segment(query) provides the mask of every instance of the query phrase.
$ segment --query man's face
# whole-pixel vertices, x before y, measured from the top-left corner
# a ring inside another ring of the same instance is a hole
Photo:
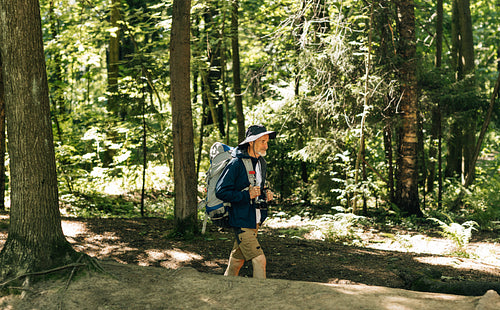
[[[252,142],[254,143],[250,142],[250,146],[255,153],[255,154],[260,156],[264,156],[266,155],[266,151],[268,148],[269,135],[265,135]]]

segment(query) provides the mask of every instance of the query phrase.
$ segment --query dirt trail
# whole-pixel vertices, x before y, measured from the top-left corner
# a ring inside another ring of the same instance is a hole
[[[36,285],[25,293],[26,297],[8,296],[0,298],[0,309],[201,309],[386,309],[484,309],[500,309],[500,298],[496,292],[484,290],[475,297],[408,291],[414,281],[413,276],[430,272],[437,277],[434,284],[459,284],[463,282],[478,282],[497,283],[500,275],[500,246],[497,242],[498,235],[477,235],[469,246],[471,251],[486,253],[477,258],[463,258],[435,253],[411,253],[417,246],[401,248],[401,244],[368,232],[364,236],[376,246],[390,245],[391,249],[357,247],[290,236],[284,233],[281,228],[265,227],[259,238],[266,251],[269,279],[261,281],[251,279],[251,265],[246,263],[239,278],[227,278],[222,276],[227,263],[227,257],[232,244],[232,234],[210,227],[206,235],[188,241],[169,238],[168,233],[174,228],[171,220],[158,218],[139,219],[64,219],[63,224],[64,233],[76,250],[99,259],[105,269],[117,278],[101,274],[78,276],[65,291],[66,280]],[[412,239],[423,241],[422,248],[426,250],[445,249],[448,245],[445,240],[415,235]],[[1,216],[0,221],[0,249],[7,238],[8,216]],[[411,232],[396,231],[392,234],[406,234]]]
[[[467,310],[471,309],[486,310],[500,309],[500,297],[496,292],[490,291],[482,297],[471,297],[410,291],[385,287],[361,285],[332,285],[309,282],[274,279],[260,280],[241,277],[227,277],[199,272],[192,268],[182,268],[175,270],[153,267],[144,267],[107,262],[101,265],[116,277],[111,277],[104,274],[85,276],[71,283],[68,289],[64,289],[64,281],[45,283],[43,288],[37,285],[24,299],[11,296],[0,299],[0,309],[64,309],[68,310],[85,309],[240,309],[393,309],[442,309]]]

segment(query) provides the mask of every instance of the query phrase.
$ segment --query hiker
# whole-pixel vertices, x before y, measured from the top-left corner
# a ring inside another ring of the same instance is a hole
[[[238,276],[239,272],[245,261],[252,261],[254,278],[266,279],[266,258],[257,238],[258,227],[263,223],[267,216],[267,202],[273,199],[273,193],[264,187],[266,175],[266,163],[264,159],[268,145],[269,139],[274,139],[277,134],[273,131],[267,131],[263,125],[251,125],[246,132],[246,138],[233,151],[231,160],[222,173],[216,185],[216,197],[223,201],[231,203],[229,210],[229,224],[234,230],[236,239],[230,255],[228,266],[225,272],[224,276]],[[247,172],[243,158],[250,158],[253,165],[253,171]],[[254,184],[250,184],[249,177],[255,173]]]

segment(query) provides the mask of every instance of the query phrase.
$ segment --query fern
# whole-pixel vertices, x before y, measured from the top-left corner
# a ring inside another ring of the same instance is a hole
[[[476,230],[475,226],[479,225],[473,221],[468,221],[461,224],[456,223],[452,222],[453,223],[447,224],[439,219],[433,218],[429,219],[439,224],[442,230],[441,235],[453,242],[457,249],[461,253],[465,253],[465,250],[469,242],[472,235],[472,230]]]

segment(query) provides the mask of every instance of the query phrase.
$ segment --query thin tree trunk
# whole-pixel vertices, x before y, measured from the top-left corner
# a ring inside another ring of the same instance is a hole
[[[199,174],[200,166],[202,158],[202,154],[204,137],[204,123],[203,119],[205,114],[205,107],[203,104],[202,113],[202,120],[200,125],[199,136],[199,142],[197,158],[196,167],[196,176],[198,180]]]
[[[119,43],[120,39],[120,28],[118,24],[120,16],[120,0],[111,0],[110,17],[110,25],[115,31],[110,33],[109,41],[108,56],[108,89],[109,93],[108,104],[109,110],[113,112],[118,114],[120,110],[117,99],[118,87],[119,63],[120,45]]]
[[[6,178],[5,173],[6,173],[5,164],[6,141],[5,124],[5,111],[4,90],[3,73],[2,75],[3,67],[2,60],[0,55],[0,211],[5,211],[5,182]]]
[[[434,184],[436,176],[436,172],[437,154],[438,153],[437,146],[438,133],[440,125],[437,121],[440,121],[440,111],[439,107],[433,107],[431,114],[431,123],[432,123],[430,140],[428,161],[427,168],[427,177],[426,192],[432,192],[434,189]]]
[[[301,47],[297,44],[295,48],[296,58],[297,59],[295,68],[294,89],[295,99],[298,103],[300,99],[300,87],[302,75],[301,72],[302,71],[300,58],[301,56]],[[307,185],[309,181],[309,176],[307,168],[307,164],[303,158],[300,162],[300,170],[301,180],[303,184],[303,188],[307,188]],[[305,144],[304,138],[305,134],[303,129],[303,125],[300,121],[297,125],[298,136],[297,139],[297,148],[300,150],[304,148]],[[298,43],[303,32],[305,21],[304,14],[300,12],[298,21],[298,25],[300,25],[300,30],[296,31],[295,38]],[[300,198],[305,201],[308,205],[310,197],[309,191],[304,191],[304,195]],[[301,12],[305,11],[306,4],[305,0],[301,4]]]
[[[469,0],[453,0],[452,23],[452,39],[453,45],[452,52],[452,56],[456,74],[456,79],[459,81],[466,79],[464,87],[472,89],[475,83],[474,74],[475,67],[474,60],[474,49],[473,34]],[[450,129],[450,138],[449,145],[456,149],[448,149],[447,166],[445,172],[445,176],[461,176],[464,183],[465,175],[471,163],[472,155],[470,151],[474,148],[475,142],[475,124],[473,118],[464,116],[455,119]],[[464,128],[464,124],[471,127]]]
[[[442,159],[442,114],[440,110],[439,130],[438,133],[438,209],[441,210],[442,208],[443,182]]]
[[[424,132],[422,116],[420,112],[417,112],[417,146],[418,180],[418,186],[423,188],[422,203],[421,208],[425,209],[426,205],[426,194],[425,187],[427,176],[426,160],[427,161],[424,145]]]
[[[237,118],[238,132],[238,141],[240,142],[244,140],[246,131],[243,110],[241,87],[241,79],[240,75],[241,71],[240,66],[239,43],[239,18],[238,20],[239,13],[238,11],[239,7],[239,0],[232,0],[231,28],[232,38],[232,52],[233,74],[233,85],[235,100],[235,105]]]
[[[195,176],[194,143],[191,101],[190,94],[190,18],[191,0],[174,0],[173,4],[170,55],[171,89],[172,123],[174,158],[175,206],[174,208],[175,228],[178,233],[185,235],[191,235],[197,232],[197,180]]]
[[[439,68],[441,67],[442,59],[442,54],[443,32],[443,0],[437,0],[437,5],[436,10],[437,14],[436,19],[436,48],[435,65],[438,69]]]
[[[393,159],[392,136],[392,132],[391,117],[387,117],[386,122],[384,128],[384,144],[385,156],[387,167],[387,184],[389,195],[389,200],[392,204],[395,202],[394,187],[394,176]]]
[[[436,164],[438,161],[436,157],[438,152],[437,147],[438,133],[440,126],[441,116],[440,103],[438,102],[436,106],[432,108],[431,117],[431,121],[432,125],[431,130],[431,137],[429,148],[429,152],[427,168],[427,177],[426,192],[433,192],[436,175]],[[442,62],[442,53],[443,31],[443,0],[437,0],[436,9],[436,44],[435,67],[440,69]]]
[[[203,84],[203,92],[204,104],[209,107],[210,116],[211,116],[213,124],[218,128],[220,128],[220,121],[217,107],[216,103],[217,105],[218,100],[214,100],[214,97],[212,91],[211,92],[212,87],[210,86],[209,73],[205,72],[206,73],[202,73]]]
[[[57,136],[60,142],[64,144],[63,138],[63,134],[62,129],[60,125],[59,118],[59,114],[64,115],[66,112],[64,101],[63,90],[61,86],[59,86],[63,84],[62,63],[61,54],[56,50],[54,57],[54,75],[56,79],[56,83],[53,84],[54,89],[53,93],[54,98],[53,103],[53,119],[56,126]],[[50,6],[49,13],[51,21],[50,26],[51,33],[52,35],[52,39],[56,40],[58,35],[56,24],[56,20],[54,10],[54,4],[51,0]]]
[[[392,57],[397,57],[392,27],[392,22],[395,18],[393,16],[395,10],[393,9],[394,5],[392,2],[380,2],[380,7],[378,7],[376,11],[374,30],[379,30],[380,44],[375,54],[381,55],[381,66],[392,66]],[[392,206],[395,202],[394,175],[393,144],[393,131],[394,109],[391,105],[394,101],[391,94],[386,94],[384,99],[385,105],[387,107],[387,115],[384,115],[384,120],[383,137],[384,145],[385,161],[387,168],[387,177],[385,178],[388,190],[388,198]],[[385,83],[389,84],[390,80]]]
[[[226,77],[226,55],[225,32],[226,9],[224,9],[224,17],[222,23],[221,38],[221,42],[222,41],[220,50],[221,68],[221,80],[222,96],[224,107],[225,115],[226,133],[225,140],[225,144],[228,145],[230,144],[230,134],[229,136],[231,119],[230,118],[229,101],[227,92]]]
[[[481,129],[480,134],[472,155],[471,163],[467,172],[465,181],[464,186],[467,187],[471,185],[473,180],[474,172],[478,157],[480,152],[481,146],[488,128],[493,112],[494,105],[496,99],[499,94],[500,86],[500,74],[499,74],[492,94],[490,100],[490,104],[486,114],[484,122]]]
[[[219,28],[219,23],[218,22],[220,13],[219,2],[214,0],[206,1],[206,10],[204,14],[204,19],[206,27],[207,45],[206,47],[208,60],[210,64],[209,67],[203,76],[208,103],[212,113],[212,117],[215,127],[218,128],[221,137],[225,136],[225,128],[223,120],[223,113],[219,115],[221,98],[220,92],[221,66],[221,60],[220,55],[222,37]]]
[[[356,161],[355,166],[355,172],[354,183],[357,189],[358,185],[359,171],[360,163],[362,162],[365,148],[365,139],[364,128],[366,117],[368,110],[369,97],[368,92],[368,85],[370,70],[371,62],[372,38],[373,12],[373,3],[371,7],[369,27],[368,50],[366,57],[365,68],[364,103],[363,108],[363,112],[360,127],[361,133],[359,147]],[[353,213],[357,213],[358,210],[357,205],[357,195],[356,193],[353,200],[352,209]]]
[[[436,160],[437,153],[441,153],[437,149],[438,132],[439,132],[441,125],[441,114],[440,103],[438,102],[436,107],[432,108],[431,120],[432,124],[431,133],[431,139],[429,149],[428,175],[427,180],[427,192],[432,192],[434,189],[434,183],[436,176],[436,162],[441,162],[440,159]],[[441,68],[442,60],[443,27],[443,0],[437,0],[436,9],[436,43],[435,68]]]
[[[459,61],[463,69],[464,75],[471,74],[475,71],[474,56],[474,52],[473,31],[469,0],[458,0],[458,8],[457,12],[459,17],[460,41],[460,47],[461,51]]]
[[[206,120],[206,107],[203,103],[203,93],[202,96],[202,102],[201,106],[202,110],[199,128],[198,147],[197,153],[196,168],[196,179],[198,179],[202,156],[204,137],[204,128]],[[194,65],[192,75],[192,87],[193,91],[192,96],[192,106],[196,106],[198,103],[198,97],[199,91],[203,92],[203,85],[201,88],[199,79],[200,75],[200,69]],[[200,20],[200,16],[193,16],[193,27],[191,28],[191,32],[194,38],[194,41],[199,41],[200,32],[198,27]],[[191,47],[193,59],[197,59],[201,54],[202,47]]]
[[[142,112],[142,117],[143,137],[142,141],[143,161],[142,181],[141,200],[141,217],[144,217],[145,213],[145,195],[146,183],[147,161],[147,130],[146,115],[145,117],[146,111],[146,100],[143,99]],[[153,96],[152,89],[150,93],[150,99],[152,105],[153,103]]]
[[[457,121],[459,118],[456,112],[451,115],[453,120],[450,126],[450,136],[448,141],[447,156],[446,167],[444,173],[445,177],[454,177],[462,175],[462,160],[461,162],[462,154],[462,150],[460,138],[462,136],[460,128],[460,121]]]

